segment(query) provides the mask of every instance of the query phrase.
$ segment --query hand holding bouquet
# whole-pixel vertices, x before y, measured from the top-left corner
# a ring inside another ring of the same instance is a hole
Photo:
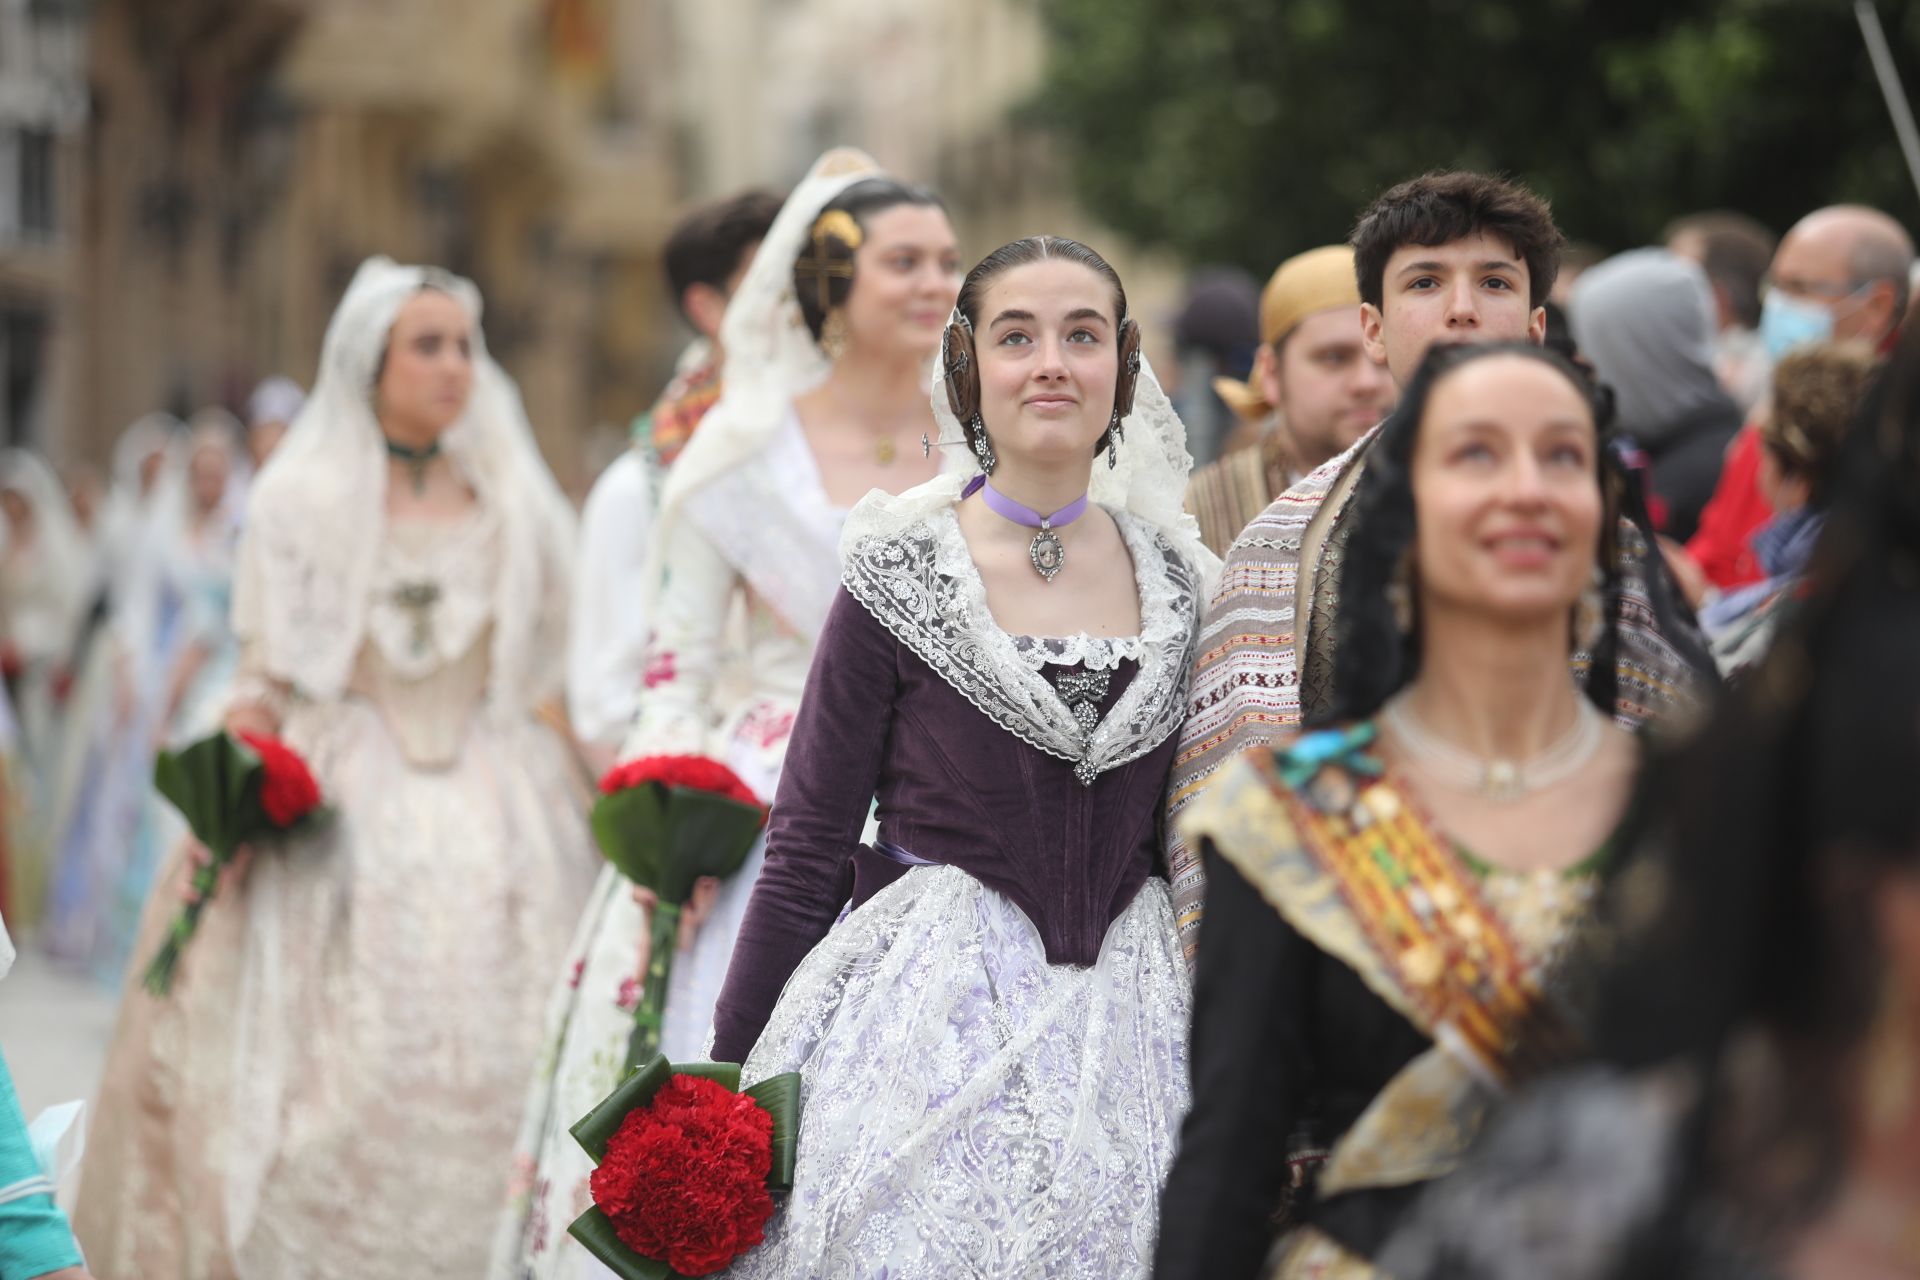
[[[726,878],[739,870],[766,820],[766,811],[743,781],[722,763],[699,756],[650,756],[616,767],[601,780],[602,796],[592,811],[592,829],[603,855],[628,879],[651,892],[658,901],[651,911],[650,945],[644,991],[637,1007],[627,1062],[630,1067],[652,1058],[659,1050],[666,998],[681,915],[701,877]]]
[[[234,862],[240,848],[305,829],[325,819],[319,788],[303,758],[277,739],[260,734],[219,732],[177,751],[161,750],[155,762],[155,784],[160,793],[179,810],[209,855],[196,866],[191,883],[191,896],[145,974],[143,986],[154,995],[167,995],[185,948],[197,930],[200,915],[217,890],[222,871]]]

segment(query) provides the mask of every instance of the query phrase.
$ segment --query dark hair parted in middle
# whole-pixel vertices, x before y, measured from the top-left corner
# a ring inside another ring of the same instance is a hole
[[[1378,308],[1382,305],[1386,265],[1394,252],[1408,245],[1441,246],[1482,233],[1506,242],[1528,267],[1530,306],[1542,306],[1553,287],[1565,241],[1546,202],[1524,186],[1492,175],[1462,171],[1434,171],[1397,185],[1382,194],[1360,215],[1350,239],[1355,255],[1356,278],[1362,301]]]
[[[1009,270],[1045,260],[1072,262],[1090,269],[1107,281],[1115,294],[1116,325],[1129,318],[1125,291],[1117,271],[1095,250],[1077,241],[1059,236],[1041,235],[1028,237],[1008,243],[984,258],[967,273],[958,295],[956,307],[972,326],[979,324],[978,310],[982,296],[994,280]]]
[[[946,209],[944,202],[930,189],[909,185],[887,177],[874,177],[851,184],[822,208],[792,270],[795,293],[805,322],[816,341],[822,337],[828,312],[845,305],[854,285],[855,256],[872,215],[902,205]]]
[[[1586,373],[1558,352],[1528,343],[1436,344],[1422,361],[1395,410],[1382,425],[1353,498],[1352,531],[1345,547],[1337,613],[1333,696],[1325,714],[1314,717],[1319,724],[1341,723],[1371,716],[1418,672],[1421,658],[1420,627],[1402,632],[1388,593],[1417,536],[1411,462],[1432,391],[1446,376],[1475,361],[1494,357],[1518,357],[1537,361],[1561,374],[1589,406],[1598,432],[1604,433],[1612,417],[1610,397]],[[1594,702],[1611,715],[1614,704],[1614,626],[1618,610],[1615,553],[1619,518],[1627,504],[1628,477],[1608,448],[1596,448],[1596,482],[1602,491],[1604,512],[1597,565],[1603,576],[1605,630],[1595,647],[1586,691]]]

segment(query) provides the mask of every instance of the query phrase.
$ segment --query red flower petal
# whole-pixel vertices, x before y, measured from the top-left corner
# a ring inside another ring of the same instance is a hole
[[[289,828],[318,807],[321,801],[320,788],[303,758],[278,738],[243,731],[239,736],[260,757],[263,773],[261,803],[268,820],[276,827]]]
[[[707,1275],[724,1267],[742,1252],[762,1242],[773,1204],[765,1182],[771,1167],[772,1117],[755,1102],[710,1080],[677,1073],[646,1106],[629,1114],[616,1132],[589,1183],[595,1204],[607,1215],[620,1239],[643,1256],[666,1261],[685,1276]]]

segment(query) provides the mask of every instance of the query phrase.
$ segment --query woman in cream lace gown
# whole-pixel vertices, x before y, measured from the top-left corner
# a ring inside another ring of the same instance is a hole
[[[8,848],[0,853],[0,900],[17,924],[36,918],[55,832],[51,825],[53,780],[60,738],[57,687],[68,664],[85,606],[86,548],[63,487],[43,459],[22,449],[0,452],[0,506],[4,506],[4,539],[0,541],[0,666],[4,667],[8,699],[17,719],[0,778],[0,804],[4,804]]]
[[[242,651],[228,725],[280,734],[313,765],[334,819],[315,835],[258,852],[211,904],[170,997],[155,999],[129,984],[85,1161],[77,1235],[102,1278],[471,1277],[482,1269],[546,994],[595,868],[578,777],[562,742],[536,715],[559,687],[572,518],[533,445],[514,387],[483,351],[473,285],[440,272],[373,259],[362,266],[328,329],[319,386],[253,493],[237,573],[233,620]],[[144,964],[178,903],[179,855],[152,896],[133,963]]]
[[[653,625],[638,719],[623,754],[696,753],[723,760],[767,801],[773,795],[817,640],[839,578],[838,539],[848,508],[870,489],[902,490],[933,476],[939,465],[919,444],[934,427],[924,394],[926,373],[959,286],[957,251],[947,216],[932,196],[881,176],[864,155],[840,150],[823,157],[789,199],[764,240],[723,321],[726,388],[669,475],[655,537]],[[516,1156],[514,1192],[501,1222],[491,1273],[497,1277],[581,1277],[607,1274],[565,1231],[587,1204],[591,1164],[567,1130],[619,1083],[632,1025],[647,922],[629,884],[605,871],[561,974]],[[718,888],[704,922],[684,932],[668,995],[661,1047],[670,1059],[702,1058],[713,1008],[762,856],[756,848],[741,871]],[[728,631],[737,604],[745,624]]]

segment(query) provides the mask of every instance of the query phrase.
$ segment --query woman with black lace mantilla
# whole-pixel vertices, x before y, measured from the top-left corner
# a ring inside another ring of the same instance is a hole
[[[1571,1035],[1552,976],[1592,897],[1639,767],[1638,743],[1610,720],[1619,623],[1619,515],[1636,507],[1603,439],[1607,410],[1587,378],[1559,355],[1527,344],[1434,348],[1386,425],[1356,500],[1358,522],[1345,556],[1332,714],[1292,743],[1239,756],[1183,821],[1183,833],[1208,861],[1207,933],[1198,961],[1192,1054],[1194,1100],[1165,1196],[1158,1277],[1359,1276],[1424,1182],[1450,1170],[1517,1061]],[[1596,654],[1583,676],[1568,674],[1574,650]],[[1281,1228],[1274,1216],[1298,1181]]]
[[[1005,245],[968,274],[946,333],[939,444],[968,450],[980,473],[940,478],[898,497],[874,493],[848,519],[843,587],[830,609],[791,741],[757,881],[717,1011],[713,1058],[743,1062],[745,1082],[798,1070],[806,1082],[794,1189],[759,1247],[731,1268],[733,1277],[900,1276],[1145,1277],[1156,1229],[1155,1209],[1185,1105],[1188,990],[1164,874],[1160,800],[1184,706],[1200,600],[1214,563],[1181,505],[1189,463],[1180,422],[1138,352],[1139,334],[1115,271],[1084,245],[1045,236]],[[859,845],[871,804],[880,839]]]

